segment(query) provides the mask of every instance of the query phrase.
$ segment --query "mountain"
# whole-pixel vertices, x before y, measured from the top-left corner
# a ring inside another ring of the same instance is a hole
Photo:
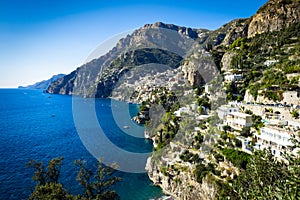
[[[65,76],[65,74],[56,74],[58,75],[53,75],[50,79],[41,81],[31,85],[25,86],[20,86],[17,88],[22,89],[41,89],[46,90],[52,82],[54,82],[61,78]]]
[[[263,6],[257,11],[257,13],[250,18],[248,24],[248,37],[252,37],[258,34],[265,33],[263,32],[277,31],[290,26],[295,23],[298,23],[300,20],[300,5],[299,0],[270,0]]]
[[[265,188],[274,188],[269,194],[260,187],[255,193],[248,187],[255,182],[243,173],[246,168],[234,162],[244,162],[249,155],[238,150],[238,145],[232,140],[228,140],[226,131],[220,131],[213,122],[215,112],[211,112],[212,116],[207,119],[195,120],[199,114],[203,114],[203,107],[207,108],[213,105],[214,101],[211,97],[216,89],[212,86],[208,96],[200,92],[194,102],[181,104],[179,109],[177,104],[168,104],[169,110],[159,119],[164,120],[164,125],[154,126],[153,133],[149,128],[156,121],[153,117],[147,123],[146,136],[154,141],[154,152],[147,162],[146,169],[151,180],[176,199],[251,199],[255,198],[270,199],[277,198],[272,193],[279,195],[274,187],[262,180],[264,176],[258,178]],[[258,104],[276,104],[281,103],[285,92],[299,94],[300,88],[299,80],[300,76],[300,16],[300,0],[270,0],[250,18],[233,20],[216,30],[209,32],[207,37],[202,43],[207,51],[211,54],[215,63],[221,74],[225,78],[226,74],[243,76],[239,81],[223,81],[221,86],[225,92],[226,101],[239,101],[254,102]],[[142,109],[139,114],[145,119],[145,113],[150,112],[151,104],[159,104],[158,99],[169,99],[168,92],[159,92],[141,104]],[[182,69],[187,74],[195,71],[198,63],[189,57],[184,59]],[[262,169],[262,165],[258,167],[252,163],[252,167],[263,172],[268,178],[273,174]],[[237,180],[244,176],[245,190],[239,192],[240,186]],[[300,196],[296,194],[281,190],[283,194],[289,196]],[[187,78],[190,83],[194,83],[194,77],[188,75]],[[190,108],[196,104],[201,106],[200,110]],[[176,115],[183,110],[184,114],[178,119]],[[188,90],[194,95],[200,91]],[[209,98],[209,105],[203,106]],[[262,117],[253,115],[253,119]],[[247,110],[242,105],[241,110]],[[205,66],[201,65],[198,71]],[[293,112],[291,108],[287,113]],[[213,140],[214,135],[218,136]],[[228,150],[233,153],[228,154]],[[251,175],[254,171],[249,171]],[[198,82],[196,86],[202,83]]]
[[[130,35],[120,40],[113,49],[106,54],[85,64],[66,76],[59,80],[52,82],[47,89],[48,93],[75,95],[80,95],[90,97],[109,97],[111,89],[120,77],[116,77],[113,71],[105,68],[114,68],[116,58],[122,63],[122,57],[134,50],[139,49],[141,53],[143,49],[161,49],[165,51],[170,51],[182,57],[188,57],[187,54],[195,43],[209,49],[215,46],[222,45],[228,46],[237,39],[241,37],[248,38],[254,37],[257,34],[279,30],[299,21],[300,17],[300,9],[298,0],[271,0],[263,6],[252,17],[244,19],[237,19],[232,21],[216,30],[212,31],[204,29],[195,29],[158,22],[154,24],[147,24],[143,27],[135,31]],[[149,63],[149,60],[139,60],[139,65]],[[159,51],[155,51],[156,57],[166,52]],[[106,75],[108,82],[101,77],[106,69]],[[224,59],[228,58],[228,54],[225,54]],[[130,59],[136,59],[131,56]],[[146,54],[144,58],[148,58]],[[220,55],[221,59],[224,55]]]
[[[110,96],[111,89],[107,88],[113,86],[121,76],[120,72],[125,72],[126,70],[134,68],[135,65],[143,65],[153,63],[166,65],[172,68],[177,67],[181,59],[185,57],[192,47],[207,38],[210,31],[205,29],[194,29],[158,22],[154,24],[147,24],[143,27],[135,31],[130,35],[120,40],[113,49],[106,54],[85,64],[74,71],[72,73],[53,83],[48,87],[47,92],[51,93],[88,96],[105,97]]]
[[[47,92],[70,95],[74,94],[89,97],[111,97],[127,101],[141,103],[140,111],[135,121],[147,122],[146,136],[152,140],[154,145],[154,152],[148,160],[146,168],[150,179],[167,193],[178,199],[240,199],[230,188],[236,178],[245,170],[244,159],[248,159],[247,154],[234,149],[237,145],[238,140],[230,140],[231,136],[219,131],[213,123],[215,116],[207,116],[214,104],[238,100],[255,99],[260,103],[268,100],[279,101],[284,91],[300,91],[299,79],[300,75],[300,22],[300,0],[270,0],[257,11],[253,16],[243,19],[235,19],[216,30],[196,29],[158,22],[153,24],[147,24],[119,41],[115,47],[105,55],[93,60],[78,68],[70,74],[54,82],[48,87]],[[240,75],[244,78],[234,83],[223,82],[226,73]],[[165,113],[155,115],[155,108],[151,110],[151,105],[158,105]],[[214,99],[219,88],[225,90],[222,97]],[[209,95],[203,94],[202,86],[207,83]],[[203,115],[210,118],[205,119]],[[221,81],[221,85],[216,84]]]

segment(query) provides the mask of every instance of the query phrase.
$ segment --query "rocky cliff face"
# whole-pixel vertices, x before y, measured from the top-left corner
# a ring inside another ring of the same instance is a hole
[[[237,19],[230,22],[224,25],[220,28],[212,32],[211,35],[216,35],[214,34],[219,33],[219,37],[223,38],[220,43],[224,45],[229,45],[235,40],[240,37],[252,37],[258,34],[266,32],[278,31],[300,21],[300,2],[297,0],[271,0],[260,8],[252,17],[244,19]],[[217,45],[219,43],[214,43]]]
[[[47,91],[51,93],[83,95],[90,97],[113,97],[123,100],[137,102],[149,99],[154,101],[159,99],[152,95],[157,88],[168,86],[172,82],[180,83],[180,74],[193,86],[197,86],[202,83],[210,82],[219,72],[214,59],[209,52],[221,46],[228,46],[239,37],[252,37],[256,34],[271,31],[275,31],[299,21],[299,0],[272,0],[265,4],[252,18],[234,20],[214,31],[210,31],[203,29],[195,29],[160,23],[148,24],[119,41],[115,47],[105,55],[84,65],[68,75],[51,84]],[[208,178],[204,178],[201,184],[197,182],[194,174],[195,166],[182,161],[179,157],[185,150],[189,150],[203,159],[206,155],[202,155],[202,150],[197,151],[182,143],[174,143],[158,156],[153,156],[148,160],[146,168],[150,178],[155,184],[160,186],[167,193],[179,199],[215,199],[218,191]],[[223,70],[229,69],[231,61],[235,56],[235,52],[225,51],[219,53],[219,62]],[[139,75],[142,79],[126,79],[126,75],[131,75],[130,71]],[[169,69],[173,69],[175,72],[160,71],[164,65]],[[225,176],[229,178],[238,173],[233,173]],[[140,66],[145,66],[142,71],[138,71]],[[147,137],[156,140],[150,133]],[[245,97],[251,99],[248,91]],[[128,95],[123,92],[128,88]],[[232,171],[230,165],[227,171]],[[184,135],[184,140],[189,136]],[[140,115],[148,115],[146,112]],[[114,89],[119,88],[121,92]],[[217,165],[216,169],[221,170]]]
[[[297,0],[271,0],[264,5],[264,6],[260,8],[256,14],[250,18],[249,22],[248,33],[248,37],[252,37],[256,34],[260,34],[264,32],[280,30],[281,29],[289,26],[300,21],[300,2]]]
[[[154,24],[148,24],[141,28],[135,31],[130,35],[120,40],[114,48],[105,55],[86,64],[78,68],[77,70],[66,76],[60,81],[52,83],[46,91],[50,93],[69,94],[88,96],[105,97],[110,96],[111,89],[116,83],[122,74],[126,73],[128,69],[138,65],[138,66],[151,63],[162,64],[176,63],[168,67],[178,67],[178,57],[184,57],[191,49],[194,45],[207,38],[209,31],[205,29],[194,29],[167,24],[159,22]],[[159,49],[147,55],[141,56],[142,49]],[[165,59],[166,53],[163,52],[170,52],[167,54],[174,54],[162,63],[161,59]]]
[[[222,29],[226,30],[226,34],[224,39],[222,42],[223,45],[230,45],[232,42],[241,37],[247,37],[247,33],[248,29],[247,19],[235,19],[237,20],[233,20],[229,23],[223,26]]]
[[[201,185],[197,181],[193,171],[195,170],[192,166],[183,164],[181,165],[176,162],[179,160],[180,147],[172,143],[172,147],[168,150],[168,153],[164,153],[163,158],[149,157],[146,164],[146,169],[148,173],[149,177],[154,184],[161,187],[165,193],[170,194],[174,199],[194,200],[196,199],[201,200],[216,199],[217,195],[217,189],[211,182],[208,178],[203,178]],[[174,152],[174,148],[176,149]]]
[[[204,50],[201,50],[196,52],[186,59],[181,67],[181,69],[183,73],[185,78],[189,81],[190,85],[196,87],[202,84],[207,83],[208,83],[213,79],[219,74],[219,71],[212,57],[208,52]]]
[[[56,81],[52,82],[49,86],[46,91],[49,93],[58,94],[68,94],[68,95],[72,94],[72,92],[74,84],[74,80],[76,75],[78,71],[78,69],[72,72],[72,73],[65,76],[64,76]]]
[[[147,24],[143,27],[135,31],[130,35],[120,40],[114,48],[105,55],[86,64],[57,82],[52,83],[46,91],[50,93],[69,94],[88,96],[99,96],[103,97],[110,96],[109,91],[106,87],[111,87],[114,83],[103,83],[103,71],[111,66],[113,61],[124,56],[127,52],[139,49],[149,48],[160,49],[175,53],[179,56],[184,57],[193,49],[195,44],[200,45],[205,49],[209,50],[215,46],[221,44],[226,46],[230,44],[239,37],[252,37],[256,34],[271,31],[279,30],[292,24],[300,21],[300,4],[298,0],[270,0],[253,16],[247,19],[238,19],[234,20],[214,31],[210,31],[205,29],[195,29],[158,22],[154,24]],[[202,81],[201,74],[194,64],[185,62],[182,69],[192,85],[197,85]],[[227,64],[228,56],[226,53],[227,57],[222,60]],[[114,82],[117,80],[111,80]]]
[[[294,0],[271,0],[260,9],[254,16],[247,19],[241,19],[235,20],[223,26],[219,29],[210,33],[206,40],[201,43],[208,52],[211,49],[217,49],[218,45],[226,46],[226,51],[220,53],[222,70],[227,71],[230,67],[232,59],[236,56],[236,51],[228,51],[229,45],[239,38],[250,38],[258,34],[266,32],[278,31],[284,28],[288,27],[292,24],[299,22],[300,19],[299,14],[300,10],[299,5],[300,1]],[[215,184],[212,183],[208,176],[203,179],[201,183],[196,180],[195,173],[195,169],[192,164],[180,160],[180,156],[189,146],[181,143],[171,142],[167,148],[162,152],[154,152],[152,157],[148,159],[146,168],[150,178],[155,184],[160,186],[167,193],[173,196],[177,199],[218,199],[218,192]],[[203,65],[199,64],[198,60],[206,52],[197,52],[184,60],[181,69],[185,78],[189,81],[191,85],[195,86],[202,82],[207,82],[199,69],[203,69]],[[215,169],[219,169],[222,177],[228,172],[235,172],[226,177],[232,177],[239,174],[238,169],[234,169],[229,163],[225,164],[218,162],[219,166]],[[252,102],[253,97],[246,91],[245,99]],[[152,135],[147,133],[147,137],[157,140]],[[206,161],[208,160],[200,152],[199,157],[203,156]],[[227,167],[227,172],[221,169],[225,166]],[[263,102],[269,102],[264,99]],[[194,150],[189,151],[196,153]]]
[[[159,49],[149,48],[139,49],[131,51],[126,53],[122,56],[113,61],[111,65],[104,70],[97,86],[96,97],[115,97],[123,95],[123,100],[125,94],[121,92],[127,91],[129,86],[133,89],[137,85],[136,81],[137,81],[142,77],[148,76],[153,71],[157,72],[164,71],[163,66],[170,69],[174,69],[178,67],[180,63],[183,58],[175,53]],[[160,68],[156,67],[160,65]]]

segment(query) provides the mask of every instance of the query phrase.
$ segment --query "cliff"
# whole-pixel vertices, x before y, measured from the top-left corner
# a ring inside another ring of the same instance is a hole
[[[296,49],[299,36],[296,30],[299,22],[299,0],[270,0],[250,18],[234,20],[213,31],[183,27],[159,22],[154,24],[148,24],[119,41],[115,47],[105,55],[81,66],[70,74],[52,83],[46,91],[52,93],[81,95],[88,97],[112,97],[117,99],[139,103],[143,102],[141,111],[136,119],[140,123],[144,123],[151,118],[148,128],[154,130],[147,130],[146,137],[152,139],[155,147],[153,155],[149,158],[146,166],[150,179],[167,193],[179,199],[216,199],[220,194],[219,185],[225,185],[239,174],[242,166],[234,166],[230,159],[226,159],[223,146],[234,148],[238,141],[226,136],[216,136],[214,120],[213,105],[219,99],[213,99],[216,87],[223,88],[219,85],[212,85],[212,92],[208,95],[204,95],[201,86],[213,82],[221,70],[232,73],[239,73],[243,75],[244,79],[235,85],[224,83],[227,95],[223,97],[229,100],[236,100],[241,96],[249,97],[249,91],[255,93],[261,82],[269,82],[265,90],[276,84],[281,86],[287,83],[280,72],[285,70],[284,66],[291,61],[295,66],[299,56]],[[285,61],[274,70],[271,66],[264,64],[269,59],[281,59],[283,54]],[[276,82],[263,76],[274,72],[278,73],[278,81],[281,77],[285,82]],[[159,105],[163,113],[151,113],[151,105]],[[244,158],[248,155],[234,150],[235,154]],[[273,98],[273,93],[267,93]],[[264,77],[266,81],[259,81]]]
[[[267,97],[262,97],[264,102],[281,100],[270,100],[277,97],[276,91],[267,91],[274,89],[279,91],[300,88],[290,83],[283,77],[290,73],[286,68],[289,62],[299,67],[299,54],[296,49],[299,44],[299,31],[299,1],[279,1],[271,0],[258,10],[256,14],[247,19],[240,19],[234,20],[216,30],[211,32],[201,44],[207,52],[197,53],[185,58],[180,67],[184,76],[192,86],[198,86],[210,82],[205,80],[206,76],[201,75],[201,69],[206,68],[202,61],[199,66],[199,58],[207,53],[215,62],[214,68],[220,69],[230,73],[241,73],[244,77],[243,81],[231,85],[226,83],[226,93],[235,92],[243,96],[246,88],[250,88],[253,93],[259,86],[264,87],[264,93]],[[223,191],[229,191],[228,180],[234,180],[240,173],[242,167],[229,160],[224,151],[232,143],[234,148],[236,140],[228,143],[228,138],[214,138],[212,132],[216,133],[215,127],[202,120],[197,121],[198,114],[203,111],[203,107],[197,111],[188,108],[194,103],[180,104],[175,112],[172,109],[162,116],[165,125],[158,124],[156,131],[146,131],[146,136],[154,141],[155,149],[153,155],[148,159],[146,167],[150,178],[155,184],[160,186],[167,193],[177,199],[218,199],[221,194],[228,198],[230,192],[224,195]],[[184,115],[180,116],[179,120],[171,114],[178,113],[184,109]],[[280,63],[272,65],[266,64],[273,59]],[[203,101],[204,97],[202,96],[193,102],[196,104]],[[209,146],[208,139],[213,141],[209,151],[204,151]],[[249,90],[246,91],[245,99],[249,99]],[[179,127],[185,131],[180,132],[174,127]],[[232,100],[236,99],[227,95],[227,99]],[[192,128],[188,129],[183,128],[189,124]],[[212,97],[209,97],[211,105]],[[238,200],[237,196],[232,198]],[[280,71],[284,71],[283,76]],[[266,82],[270,84],[264,86]],[[198,126],[200,130],[195,130]],[[152,125],[151,121],[147,123]],[[174,131],[176,135],[172,135]]]
[[[154,24],[147,24],[143,27],[134,31],[132,34],[120,40],[113,49],[106,54],[85,64],[65,77],[61,80],[52,83],[47,90],[47,92],[51,93],[80,95],[90,97],[109,97],[113,88],[120,78],[122,76],[130,70],[139,66],[149,64],[159,64],[174,68],[178,67],[181,60],[199,40],[201,41],[205,39],[210,31],[203,29],[193,29],[159,22]]]
[[[260,33],[275,31],[280,30],[300,21],[300,2],[297,0],[270,0],[263,6],[258,10],[256,14],[252,16],[249,20],[248,31],[248,37],[252,37],[257,34],[262,34]]]
[[[50,79],[41,81],[31,85],[25,86],[20,86],[17,88],[22,89],[41,89],[46,90],[52,82],[54,82],[59,79],[63,77],[64,76],[66,75],[64,74],[56,74],[58,75],[53,75]]]
[[[111,89],[106,89],[113,86],[120,77],[111,77],[114,72],[112,70],[108,70],[110,74],[105,74],[105,76],[114,79],[106,83],[103,76],[103,71],[107,68],[114,67],[115,63],[112,63],[117,59],[122,60],[126,54],[131,51],[148,48],[159,49],[175,53],[181,57],[186,57],[186,55],[192,49],[196,42],[208,51],[216,46],[221,45],[229,46],[234,41],[239,38],[253,37],[257,34],[279,30],[298,22],[300,18],[300,4],[298,0],[271,0],[259,9],[255,15],[247,19],[237,19],[232,21],[213,31],[178,26],[171,24],[166,24],[159,22],[152,24],[147,24],[143,27],[135,31],[130,35],[120,40],[113,49],[108,52],[107,54],[87,63],[57,82],[54,82],[48,87],[47,92],[52,93],[88,96],[106,97],[110,96]],[[183,70],[190,83],[197,85],[201,82],[203,77],[199,76],[199,70],[194,68],[191,64],[185,62]],[[149,60],[144,61],[139,60],[139,64],[146,64],[150,62]],[[232,59],[228,59],[228,53],[226,58],[222,61],[226,60],[225,65]],[[162,52],[156,51],[156,58]]]

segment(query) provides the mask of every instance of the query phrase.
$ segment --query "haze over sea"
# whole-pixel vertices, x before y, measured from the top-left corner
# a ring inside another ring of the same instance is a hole
[[[60,181],[68,191],[74,194],[81,192],[81,188],[76,180],[76,172],[72,161],[78,159],[83,159],[87,161],[88,165],[92,167],[96,164],[96,160],[86,149],[83,145],[76,131],[72,114],[72,97],[63,95],[52,95],[44,93],[40,90],[0,89],[0,195],[0,199],[27,199],[34,186],[34,183],[31,178],[33,174],[33,170],[24,166],[31,158],[46,163],[51,159],[60,156],[64,157]],[[102,128],[110,139],[117,145],[131,149],[136,148],[138,152],[151,152],[152,148],[152,144],[149,140],[139,139],[135,140],[123,133],[122,129],[117,126],[114,121],[109,108],[111,100],[107,99],[96,99],[95,103],[97,114],[101,119]],[[122,177],[122,181],[115,186],[116,191],[121,197],[121,199],[149,199],[163,196],[161,191],[158,187],[153,186],[146,173],[130,173],[118,172],[118,176]],[[131,116],[137,113],[138,106],[130,103],[129,107]]]

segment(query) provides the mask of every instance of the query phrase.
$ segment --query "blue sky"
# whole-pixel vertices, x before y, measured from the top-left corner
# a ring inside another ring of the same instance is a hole
[[[120,33],[138,28],[148,23],[154,23],[158,21],[196,28],[202,28],[215,29],[235,18],[239,18],[248,17],[254,14],[267,0],[234,0],[230,1],[218,0],[214,1],[174,0],[163,0],[141,1],[125,0],[121,1],[107,0],[31,0],[25,1],[21,0],[0,0],[0,87],[5,88],[16,87],[19,85],[26,85],[49,78],[54,74],[63,73],[68,73],[80,66],[94,49],[107,39]]]

